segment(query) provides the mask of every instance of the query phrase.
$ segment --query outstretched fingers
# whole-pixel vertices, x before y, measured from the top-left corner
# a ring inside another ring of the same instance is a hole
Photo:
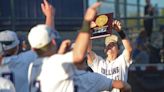
[[[102,4],[100,2],[96,2],[96,3],[89,7],[86,12],[85,15],[84,19],[87,21],[91,22],[94,18],[96,15],[96,11],[97,13],[96,9]]]
[[[102,4],[99,2],[97,2],[93,4],[90,8],[95,9],[95,10]]]
[[[43,1],[45,5],[45,6],[49,6],[49,4],[47,0],[43,0]]]
[[[116,20],[115,19],[112,23],[113,28],[117,31],[120,31],[121,30],[121,26],[122,26],[120,21]]]

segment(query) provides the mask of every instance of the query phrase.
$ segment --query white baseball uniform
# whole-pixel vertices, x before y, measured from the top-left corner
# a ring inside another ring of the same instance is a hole
[[[75,76],[74,80],[75,84],[76,91],[74,92],[98,92],[106,90],[108,90],[108,91],[112,89],[112,80],[100,74],[96,73],[89,72],[80,70],[76,70],[75,73],[76,73]]]
[[[12,71],[11,71],[7,65],[1,65],[0,68],[0,77],[2,77],[9,80],[14,83],[14,79]]]
[[[11,84],[13,83],[8,80],[4,78],[0,77],[0,92],[16,92],[13,84]]]
[[[29,92],[28,79],[28,70],[29,64],[37,58],[37,56],[35,52],[31,51],[27,51],[27,52],[20,53],[20,54],[7,57],[4,57],[2,60],[2,65],[0,67],[1,67],[0,71],[2,71],[0,75],[1,76],[7,78],[9,78],[13,83],[16,89],[16,92]]]
[[[47,57],[39,58],[32,63],[29,68],[29,80],[30,88],[31,92],[74,92],[74,87],[73,78],[75,69],[74,69],[75,67],[73,63],[73,53],[71,52],[69,52],[65,54],[55,54],[49,57]]]
[[[108,78],[110,78],[116,80],[121,80],[126,82],[128,77],[128,70],[129,66],[132,62],[131,60],[129,64],[128,62],[125,58],[125,55],[123,51],[123,53],[117,57],[114,61],[110,61],[110,63],[107,59],[105,60],[101,57],[95,54],[95,60],[94,58],[93,63],[89,65],[92,69],[93,71],[101,74],[107,77]],[[115,89],[113,89],[112,92],[119,92],[119,90]]]

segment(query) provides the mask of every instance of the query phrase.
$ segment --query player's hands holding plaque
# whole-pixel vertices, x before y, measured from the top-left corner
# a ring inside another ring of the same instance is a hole
[[[114,20],[112,24],[113,29],[114,29],[118,32],[122,30],[122,26],[120,21],[116,20]]]

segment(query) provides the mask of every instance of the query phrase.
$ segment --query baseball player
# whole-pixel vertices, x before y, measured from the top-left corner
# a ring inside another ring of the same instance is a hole
[[[64,54],[57,54],[57,46],[56,42],[55,37],[52,33],[52,29],[49,27],[45,25],[40,25],[36,26],[31,29],[29,34],[28,37],[29,42],[31,46],[36,52],[39,56],[39,58],[32,63],[29,68],[29,80],[30,88],[31,92],[39,92],[37,91],[46,92],[74,92],[74,86],[73,79],[75,67],[74,68],[74,63],[80,63],[83,59],[86,53],[90,37],[90,33],[89,31],[90,27],[90,22],[92,21],[96,14],[96,9],[100,4],[101,3],[96,3],[89,8],[88,8],[86,13],[84,17],[84,20],[83,25],[76,39],[75,44],[75,45],[72,52],[68,52]]]
[[[18,54],[17,55],[18,49],[19,41],[15,32],[6,30],[0,33],[0,41],[2,44],[3,49],[5,53],[3,53],[3,56],[0,62],[1,62],[2,65],[0,66],[1,68],[0,76],[10,79],[13,83],[16,89],[16,92],[29,92],[28,78],[28,70],[29,64],[37,58],[37,54],[33,51],[32,50]],[[43,13],[46,17],[46,21],[45,23],[49,26],[53,28],[54,22],[51,20],[54,19],[53,7],[51,7],[45,0],[43,4],[46,6],[43,6],[42,4],[42,9]],[[54,28],[53,33],[57,38],[59,38],[57,31],[56,32]]]
[[[11,81],[2,77],[0,77],[0,92],[15,92],[15,90],[14,86]],[[0,62],[1,60],[3,57],[2,58],[3,52],[2,48],[3,50],[2,45],[0,42]],[[0,68],[0,76],[1,74],[1,66]]]
[[[85,60],[86,56],[83,61],[81,63],[75,64],[75,65],[77,69],[75,69],[75,75],[73,79],[74,79],[75,87],[75,92],[95,92],[106,91],[104,90],[110,91],[114,88],[117,88],[121,90],[121,92],[131,92],[131,88],[128,83],[125,82],[125,83],[119,80],[113,80],[102,75],[97,73],[92,73],[94,72],[89,70],[91,69],[88,69],[88,66],[86,61]],[[61,53],[59,54],[63,54],[67,52],[66,47],[66,45],[64,49],[63,47],[63,53]]]
[[[105,38],[105,47],[106,45],[104,52],[106,53],[107,57],[108,58],[104,59],[92,51],[91,52],[91,48],[89,49],[88,50],[88,62],[89,66],[93,69],[93,71],[101,74],[109,78],[116,80],[121,80],[127,82],[128,72],[128,68],[129,66],[132,62],[131,53],[132,55],[132,47],[129,40],[128,39],[124,33],[121,28],[121,23],[117,20],[113,22],[113,26],[115,30],[116,30],[119,35],[121,39],[125,49],[124,50],[119,56],[119,52],[118,37],[119,36],[117,36],[113,34]],[[119,90],[115,89],[114,88],[112,92],[119,92]]]
[[[36,53],[32,51],[28,51],[23,53],[17,54],[19,46],[19,41],[17,36],[15,32],[8,30],[0,32],[0,43],[2,44],[2,48],[3,52],[1,61],[0,62],[0,76],[6,78],[10,79],[13,83],[16,89],[16,92],[28,92],[28,81],[27,76],[28,72],[28,67],[31,61],[32,61],[37,57]]]

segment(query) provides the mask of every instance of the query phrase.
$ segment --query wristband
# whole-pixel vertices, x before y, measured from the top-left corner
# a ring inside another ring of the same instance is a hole
[[[89,32],[90,28],[90,22],[84,21],[83,20],[83,24],[81,29],[80,32]]]
[[[122,31],[122,30],[117,33],[120,35],[121,39],[125,39],[126,37],[125,33]]]

